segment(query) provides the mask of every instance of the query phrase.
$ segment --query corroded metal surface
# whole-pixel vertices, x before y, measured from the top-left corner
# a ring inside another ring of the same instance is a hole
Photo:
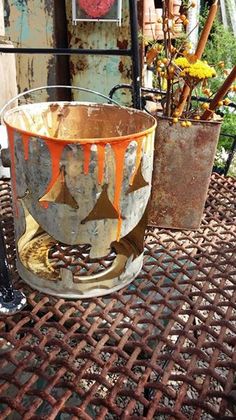
[[[105,104],[56,102],[20,106],[6,113],[4,119],[7,125],[11,158],[11,174],[13,193],[13,206],[15,210],[15,221],[17,256],[17,266],[19,273],[26,282],[38,290],[58,296],[76,298],[104,295],[125,286],[132,281],[141,269],[143,256],[143,242],[146,223],[146,208],[150,197],[153,160],[154,139],[156,122],[154,118],[142,111]],[[75,277],[73,271],[66,267],[55,270],[49,258],[50,251],[58,240],[63,245],[91,245],[89,254],[91,259],[104,257],[114,250],[117,254],[112,266],[103,272],[85,279],[80,276]]]
[[[184,231],[151,230],[147,233],[145,259],[142,272],[132,285],[106,298],[93,298],[89,300],[65,301],[34,292],[23,284],[15,273],[16,284],[28,294],[28,308],[15,316],[0,319],[0,418],[5,419],[107,419],[179,419],[183,420],[214,419],[233,419],[236,414],[236,389],[235,382],[236,360],[236,264],[235,260],[236,242],[236,180],[213,175],[211,181],[203,222],[199,230],[195,232]],[[15,256],[9,183],[1,182],[0,202],[5,214],[4,220],[7,230],[9,260],[13,265]],[[64,265],[71,254],[71,249],[56,249],[56,254]],[[90,274],[93,268],[87,265],[85,257],[84,266]],[[99,269],[96,262],[94,270]]]
[[[193,121],[191,127],[182,127],[180,123],[174,124],[171,119],[165,119],[158,116],[155,142],[154,165],[152,184],[152,191],[149,215],[149,224],[153,226],[159,227],[179,229],[197,229],[201,222],[216,150],[221,124],[218,122],[209,122],[205,123]]]
[[[121,83],[130,83],[132,78],[132,63],[130,57],[112,56],[96,56],[92,55],[86,56],[71,56],[70,61],[71,83],[72,85],[85,87],[99,91],[107,94],[114,85]],[[69,46],[75,48],[81,48],[102,49],[106,48],[117,49],[125,49],[130,48],[130,29],[129,6],[128,0],[123,0],[122,15],[122,25],[120,28],[116,23],[104,22],[80,22],[76,25],[73,25],[72,16],[71,2],[66,2],[68,24],[69,42]],[[130,105],[131,101],[131,97],[129,93],[123,91],[118,99],[123,103]],[[79,100],[93,100],[93,98],[87,94],[75,92],[74,99]]]

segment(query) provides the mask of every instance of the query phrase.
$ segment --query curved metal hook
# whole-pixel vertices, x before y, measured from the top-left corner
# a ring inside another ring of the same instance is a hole
[[[63,88],[74,89],[79,91],[92,93],[105,99],[109,101],[122,108],[126,108],[118,103],[118,102],[111,98],[99,92],[90,89],[77,86],[61,85],[52,85],[50,86],[43,86],[31,89],[21,93],[17,95],[6,103],[0,111],[0,116],[1,120],[3,120],[5,112],[9,105],[11,104],[18,99],[25,96],[27,94],[28,94],[45,89],[56,88]]]

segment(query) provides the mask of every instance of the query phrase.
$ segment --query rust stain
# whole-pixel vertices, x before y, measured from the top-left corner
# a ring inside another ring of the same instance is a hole
[[[72,61],[71,60],[69,64],[70,66],[70,72],[72,75],[76,75],[77,70],[76,65],[76,63]]]
[[[76,64],[76,68],[78,72],[81,72],[89,68],[87,60],[84,56],[83,58],[79,59]]]
[[[76,37],[75,37],[73,42],[74,46],[75,46],[80,49],[86,48],[85,47],[85,43],[80,39],[82,38]]]
[[[132,70],[128,64],[127,66],[126,60],[123,58],[121,58],[119,62],[119,64],[118,68],[120,73],[121,73],[122,77],[122,79],[127,79],[125,78],[131,79],[132,77]]]
[[[158,118],[155,144],[153,177],[152,182],[152,190],[149,213],[149,224],[160,227],[176,229],[197,229],[200,225],[207,193],[220,127],[220,123],[203,124],[192,121],[192,126],[187,129],[183,128],[180,124],[174,125],[170,125],[169,120],[162,118]]]
[[[89,67],[87,59],[84,57],[82,58],[78,58],[76,62],[72,60],[70,62],[70,71],[72,75],[76,75],[78,72],[82,72],[86,70]]]
[[[121,40],[117,39],[117,48],[120,49],[128,49],[128,41],[127,39]]]
[[[119,67],[119,71],[122,75],[124,71],[124,65],[122,61],[119,62],[119,66],[118,69]]]

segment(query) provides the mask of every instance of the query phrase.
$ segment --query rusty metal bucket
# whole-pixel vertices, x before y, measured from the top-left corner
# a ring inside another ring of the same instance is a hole
[[[177,229],[195,229],[199,228],[207,195],[214,159],[221,126],[221,122],[217,121],[211,122],[193,120],[191,127],[182,127],[180,123],[173,124],[171,119],[158,116],[155,142],[154,163],[151,199],[148,218],[148,224],[152,226]]]
[[[105,104],[70,102],[58,102],[56,103],[39,103],[19,106],[5,113],[4,121],[7,127],[11,157],[11,171],[17,252],[17,267],[22,278],[33,287],[44,292],[68,298],[77,298],[103,295],[119,289],[132,281],[138,274],[142,266],[146,208],[150,197],[153,162],[154,135],[156,123],[155,119],[142,111]],[[88,267],[95,261],[100,268],[92,275]]]

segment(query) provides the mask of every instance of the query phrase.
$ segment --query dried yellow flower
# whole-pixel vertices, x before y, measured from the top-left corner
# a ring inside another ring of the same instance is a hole
[[[174,63],[179,67],[182,69],[188,68],[190,64],[188,60],[184,57],[178,57],[178,58],[174,60]]]
[[[215,69],[207,64],[207,63],[200,60],[195,60],[197,61],[192,63],[185,57],[180,57],[176,59],[175,58],[174,63],[183,70],[180,74],[180,75],[184,77],[187,76],[191,78],[201,80],[209,78],[216,76],[216,74]]]
[[[224,102],[224,106],[225,104],[226,106],[230,104],[231,100],[229,98],[225,98],[223,102]]]

